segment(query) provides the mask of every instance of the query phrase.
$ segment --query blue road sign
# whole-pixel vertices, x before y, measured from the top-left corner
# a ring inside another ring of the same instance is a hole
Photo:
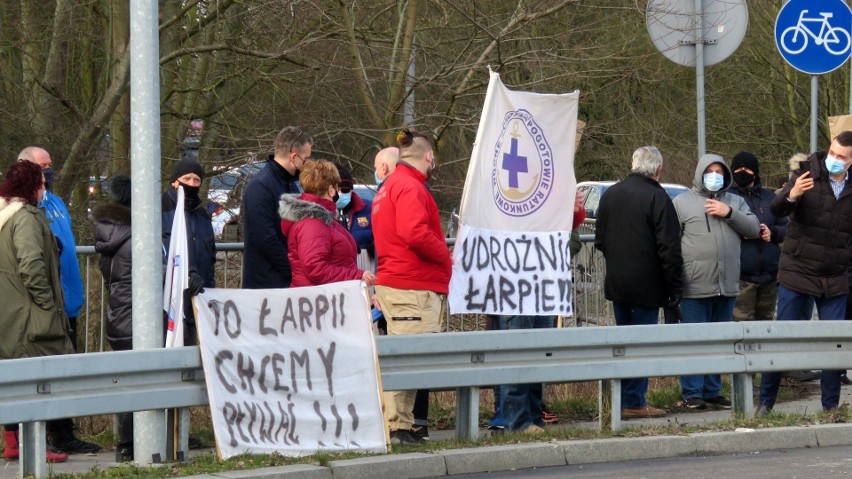
[[[783,58],[793,67],[805,73],[815,75],[827,73],[839,67],[849,58],[852,44],[850,33],[852,29],[852,11],[844,0],[790,0],[781,9],[775,22],[775,37],[776,45]]]

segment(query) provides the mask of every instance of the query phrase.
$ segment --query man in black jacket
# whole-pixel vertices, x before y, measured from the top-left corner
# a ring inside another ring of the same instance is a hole
[[[291,269],[288,257],[287,241],[281,230],[281,219],[278,213],[279,198],[284,194],[298,194],[302,191],[298,181],[299,172],[305,161],[311,158],[313,138],[301,128],[289,126],[281,130],[277,136],[274,145],[274,155],[269,156],[266,166],[251,178],[245,190],[242,206],[244,248],[242,278],[242,287],[252,289],[277,288],[289,288],[291,280]]]
[[[624,180],[610,187],[604,194],[600,202],[596,227],[595,247],[603,253],[606,261],[605,297],[612,302],[617,326],[658,324],[659,308],[665,306],[677,306],[682,290],[682,274],[683,264],[678,216],[670,198],[658,182],[662,169],[663,159],[657,147],[647,146],[635,150],[632,159],[632,173]],[[648,405],[645,400],[648,378],[622,379],[622,418],[665,416],[666,412]]]
[[[828,152],[814,152],[808,160],[808,168],[794,172],[792,178],[771,203],[772,214],[791,217],[779,264],[777,317],[778,321],[791,320],[810,320],[805,307],[810,297],[815,301],[820,320],[845,320],[846,301],[849,289],[848,269],[852,263],[852,187],[849,180],[848,170],[852,160],[852,131],[845,131],[834,137]],[[827,410],[838,408],[841,371],[823,370],[821,378],[822,406]],[[780,382],[781,373],[763,373],[761,382],[760,401],[756,415],[762,415],[773,408]]]

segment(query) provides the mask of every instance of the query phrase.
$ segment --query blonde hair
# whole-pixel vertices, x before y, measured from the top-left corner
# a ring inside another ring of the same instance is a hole
[[[327,160],[317,159],[305,162],[301,170],[299,178],[301,185],[305,192],[318,196],[322,196],[326,194],[329,186],[337,186],[340,181],[340,176],[337,167],[331,162]]]

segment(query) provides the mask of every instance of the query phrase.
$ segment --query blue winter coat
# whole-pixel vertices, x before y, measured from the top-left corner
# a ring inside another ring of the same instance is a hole
[[[270,156],[265,167],[258,172],[250,179],[245,191],[241,211],[243,222],[244,251],[243,256],[242,287],[251,289],[286,288],[290,286],[292,273],[288,257],[288,243],[280,228],[281,219],[278,213],[278,205],[282,194],[298,194],[302,192],[297,176],[292,175]]]
[[[760,284],[776,281],[781,251],[779,244],[783,242],[786,235],[789,218],[775,216],[770,209],[771,202],[776,197],[773,192],[762,188],[759,177],[752,188],[734,186],[728,191],[744,198],[752,212],[757,216],[760,223],[766,225],[771,233],[769,243],[765,242],[762,238],[752,239],[742,239],[740,249],[740,280]]]
[[[38,205],[44,212],[52,232],[60,244],[61,250],[59,261],[60,265],[60,281],[64,296],[64,309],[68,318],[75,318],[79,315],[79,311],[84,303],[84,293],[79,264],[76,252],[76,244],[68,211],[62,199],[48,191],[45,191],[43,201]]]

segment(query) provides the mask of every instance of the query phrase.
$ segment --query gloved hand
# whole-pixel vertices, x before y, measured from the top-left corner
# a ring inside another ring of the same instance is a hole
[[[204,291],[204,281],[202,277],[198,273],[194,271],[190,271],[189,276],[189,283],[187,289],[188,292],[191,296],[195,296]]]

